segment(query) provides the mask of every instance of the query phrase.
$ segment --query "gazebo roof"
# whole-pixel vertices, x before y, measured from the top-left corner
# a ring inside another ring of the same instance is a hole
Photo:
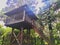
[[[5,13],[5,15],[9,16],[19,13],[23,10],[25,10],[25,13],[32,19],[36,20],[38,18],[36,16],[30,9],[27,5],[23,5],[25,6],[22,6],[11,11]]]

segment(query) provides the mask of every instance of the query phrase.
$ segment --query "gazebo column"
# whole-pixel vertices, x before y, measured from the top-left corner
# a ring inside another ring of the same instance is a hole
[[[27,31],[27,43],[28,41],[27,45],[30,45],[31,41],[30,43],[30,28],[28,28]]]
[[[20,34],[20,44],[23,45],[23,27],[21,27]]]
[[[14,28],[12,28],[11,36],[10,45],[12,45],[12,41],[14,38],[13,34]]]

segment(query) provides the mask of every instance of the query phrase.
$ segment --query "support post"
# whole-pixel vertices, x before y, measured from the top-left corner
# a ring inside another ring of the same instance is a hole
[[[12,45],[13,35],[14,28],[12,28],[11,36],[10,45]]]
[[[21,35],[19,36],[21,36],[20,40],[20,44],[23,45],[23,26],[21,29]]]
[[[28,41],[27,45],[30,45],[30,28],[28,28],[27,31],[27,43]]]

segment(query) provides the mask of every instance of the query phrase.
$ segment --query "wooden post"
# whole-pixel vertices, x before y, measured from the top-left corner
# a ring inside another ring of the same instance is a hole
[[[23,45],[23,28],[21,28],[21,33],[20,37],[21,35],[20,44]]]
[[[27,31],[27,45],[30,45],[30,28],[28,28]]]
[[[11,38],[10,43],[10,45],[12,45],[13,35],[14,28],[12,28]]]

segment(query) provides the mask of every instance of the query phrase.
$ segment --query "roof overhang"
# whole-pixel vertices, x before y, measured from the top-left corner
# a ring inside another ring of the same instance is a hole
[[[22,6],[11,11],[5,13],[5,15],[9,16],[19,13],[23,10],[25,10],[25,12],[31,19],[35,19],[36,20],[37,19],[36,15],[31,11],[33,10],[29,10],[31,9],[26,5]]]

